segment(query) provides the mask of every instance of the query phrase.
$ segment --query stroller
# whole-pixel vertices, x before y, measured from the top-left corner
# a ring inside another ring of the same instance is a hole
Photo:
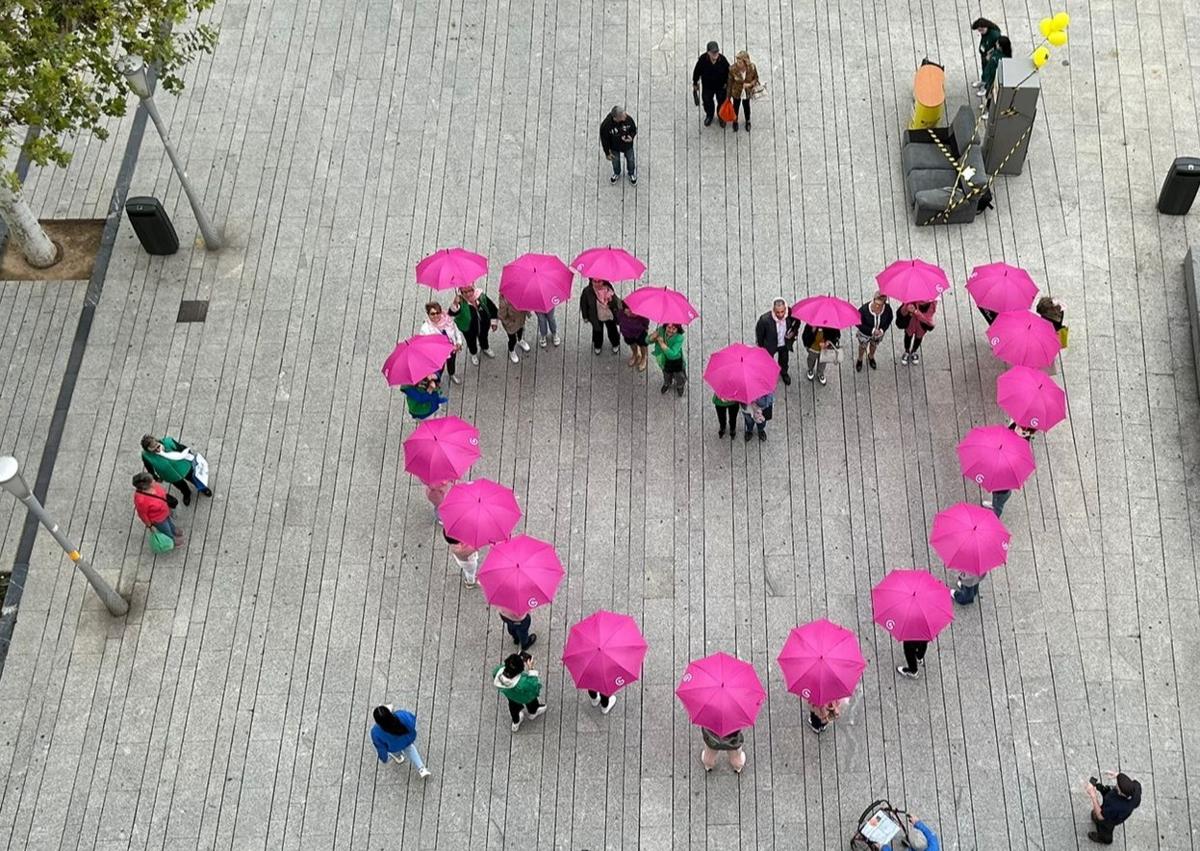
[[[850,851],[876,851],[888,844],[896,851],[909,848],[909,820],[908,813],[894,806],[887,799],[878,799],[870,804],[861,814],[855,831],[850,841]]]

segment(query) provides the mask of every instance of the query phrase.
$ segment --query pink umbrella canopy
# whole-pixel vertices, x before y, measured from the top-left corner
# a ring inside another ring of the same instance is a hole
[[[1035,461],[1029,442],[1005,426],[990,425],[972,428],[958,445],[957,450],[962,474],[990,492],[1020,488],[1035,470]]]
[[[699,314],[683,294],[665,287],[645,286],[632,291],[623,301],[632,312],[658,323],[673,323],[685,325],[697,318]]]
[[[577,688],[592,690],[605,695],[611,695],[640,678],[642,666],[648,647],[647,643],[634,619],[627,615],[600,610],[577,623],[570,628],[562,655],[563,662],[573,679]]]
[[[930,544],[948,568],[970,574],[981,576],[1006,562],[1011,535],[1000,519],[989,509],[963,501],[935,515],[931,530]]]
[[[479,431],[471,424],[457,417],[448,416],[423,421],[403,443],[405,470],[428,485],[457,480],[463,476],[480,456]]]
[[[675,692],[693,724],[712,730],[717,736],[725,736],[754,724],[765,698],[765,691],[754,669],[750,664],[721,652],[690,662]]]
[[[1042,371],[1024,366],[1013,366],[998,377],[996,397],[998,405],[1021,427],[1048,430],[1065,419],[1067,412],[1066,393],[1056,382]]]
[[[940,267],[918,259],[896,260],[876,276],[878,288],[884,295],[898,300],[902,303],[931,301],[950,289],[950,283],[945,273]]]
[[[850,630],[824,619],[793,628],[777,658],[789,691],[809,702],[818,705],[850,696],[857,685],[867,664],[863,656],[856,636]]]
[[[977,305],[983,309],[997,312],[1014,311],[1021,311],[1029,309],[1039,289],[1026,270],[1004,263],[993,263],[974,267],[965,287]]]
[[[988,329],[989,342],[995,355],[1006,363],[1042,369],[1050,365],[1061,349],[1058,333],[1049,321],[1029,310],[1013,310],[1000,313]]]
[[[585,250],[569,265],[585,277],[613,281],[637,280],[645,273],[645,265],[625,249],[611,247],[598,247]]]
[[[558,258],[552,255],[527,253],[502,268],[499,291],[518,310],[546,312],[569,299],[573,275],[569,268]]]
[[[775,389],[780,372],[780,367],[776,360],[761,347],[735,343],[711,354],[702,376],[719,398],[748,404]]]
[[[564,575],[564,569],[552,545],[526,535],[520,535],[494,545],[480,566],[477,578],[488,604],[523,615],[533,609],[551,602]]]
[[[802,299],[794,305],[791,311],[792,316],[814,326],[841,329],[859,324],[860,320],[858,308],[841,298],[829,295],[820,295]]]
[[[447,535],[472,547],[479,548],[508,538],[521,518],[522,513],[511,490],[487,478],[472,481],[456,483],[449,491],[437,510]]]
[[[468,286],[487,274],[488,270],[488,262],[485,257],[462,248],[440,249],[421,260],[416,267],[416,281],[437,290],[448,290]]]
[[[934,639],[953,619],[953,606],[948,587],[926,570],[892,570],[872,590],[873,619],[898,641],[928,641]]]
[[[399,343],[385,361],[382,368],[382,373],[390,386],[414,384],[440,371],[444,366],[455,345],[443,334],[419,334]]]

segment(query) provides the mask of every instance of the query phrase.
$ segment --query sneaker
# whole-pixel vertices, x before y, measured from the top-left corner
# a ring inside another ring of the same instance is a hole
[[[733,121],[735,122],[732,122],[732,128],[733,132],[737,133],[739,128],[739,124],[737,121]]]
[[[620,349],[619,345],[613,345],[612,348],[612,352],[614,355],[618,355],[620,353]]]
[[[517,344],[523,351],[528,352],[531,348],[529,343],[523,339],[518,340]]]
[[[398,764],[402,764],[406,762],[406,758],[403,754],[399,753],[393,753],[389,755],[391,760]]]
[[[701,762],[706,772],[711,772],[713,767],[704,764],[704,751],[702,750],[700,757]]]
[[[790,376],[787,372],[783,372],[780,376],[785,386],[790,386],[792,380]]]
[[[182,503],[185,507],[190,506],[191,502],[191,496],[189,491],[181,491],[181,499]]]
[[[478,366],[480,362],[477,354],[470,354],[470,360],[473,365]]]
[[[609,700],[607,706],[601,706],[601,714],[607,715],[612,709],[617,699],[615,695],[609,697]]]
[[[855,372],[861,372],[863,368],[863,363],[861,360],[857,360],[855,366]]]
[[[516,732],[520,730],[521,722],[525,715],[524,710],[521,710],[521,716],[519,720],[511,724],[511,728],[512,732]]]
[[[532,632],[528,634],[528,638],[525,644],[521,646],[521,651],[528,651],[536,642],[538,637],[537,633]]]
[[[749,442],[753,436],[753,430],[746,430],[744,433],[744,438],[745,442]]]
[[[558,333],[554,333],[552,339],[553,345],[558,347],[561,343],[561,339]]]
[[[469,579],[464,576],[462,580],[464,587],[469,588],[473,588],[477,587],[477,580],[473,579]]]
[[[910,679],[918,679],[918,672],[910,671],[904,666],[898,666],[896,670],[900,675]]]
[[[763,442],[767,441],[767,436],[765,431],[757,431],[758,439]]]
[[[827,385],[827,378],[825,374],[821,374],[818,379],[819,383],[822,385]]]
[[[422,767],[419,771],[419,777],[423,779],[430,777],[432,773],[427,767]]]
[[[725,436],[726,432],[726,427],[724,426],[720,426],[719,431],[719,435],[718,433],[719,438],[723,438]]]
[[[594,348],[592,353],[597,356],[601,354],[602,350],[601,348]]]
[[[807,724],[815,733],[819,734],[823,733],[826,729],[828,725],[822,726],[818,726],[813,723],[811,718],[809,718]]]
[[[868,363],[869,367],[874,370],[878,368],[875,358],[869,358]]]
[[[517,352],[513,351],[508,354],[509,360],[513,363],[518,363],[520,359],[516,353]]]
[[[706,127],[711,125],[713,122],[713,116],[706,116],[703,123]]]
[[[547,348],[548,337],[544,336],[539,336],[539,348]]]
[[[671,386],[670,383],[664,383],[660,389],[660,394],[665,394],[669,391]]]
[[[903,355],[902,353],[901,362],[903,364],[908,364],[910,356],[906,351]]]
[[[920,363],[920,357],[919,353],[914,352],[910,358],[910,363],[914,365]]]
[[[547,712],[548,708],[546,705],[541,705],[535,712],[528,716],[529,718],[534,719],[539,718]]]
[[[620,179],[620,175],[616,174],[610,175],[610,184],[615,184]]]
[[[495,356],[494,352],[489,348],[488,349],[484,349],[482,353],[489,358],[494,358]]]
[[[636,186],[638,181],[636,174],[629,174],[629,180],[630,184]]]
[[[676,395],[681,398],[684,394],[684,385],[680,384],[677,384],[675,390],[676,388]]]
[[[991,499],[987,500],[983,500],[980,505],[985,508],[992,509],[993,507],[993,503]]]
[[[600,697],[598,693],[594,695],[589,695],[589,698],[593,706],[598,706],[600,702]]]
[[[815,376],[815,372],[813,371],[807,371],[806,376],[809,381],[813,380]]]
[[[748,134],[751,130],[751,123],[748,119],[745,123],[745,130]]]
[[[462,384],[462,378],[456,374],[451,376],[451,382],[455,384]]]

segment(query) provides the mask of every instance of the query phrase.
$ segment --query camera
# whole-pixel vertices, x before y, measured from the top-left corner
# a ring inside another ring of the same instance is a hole
[[[1091,777],[1089,777],[1088,781],[1091,785],[1099,790],[1102,787],[1098,778],[1094,776]]]

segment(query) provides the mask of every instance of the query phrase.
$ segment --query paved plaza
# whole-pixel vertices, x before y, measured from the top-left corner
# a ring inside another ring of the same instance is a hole
[[[185,245],[174,257],[147,257],[123,220],[104,284],[0,282],[0,443],[35,479],[82,311],[95,309],[45,503],[132,604],[127,618],[112,620],[46,533],[39,533],[0,687],[0,849],[224,848],[845,848],[861,808],[881,796],[908,807],[938,830],[945,850],[1089,848],[1085,778],[1118,767],[1144,783],[1143,805],[1117,834],[1117,845],[1138,851],[1200,847],[1200,583],[1200,407],[1179,262],[1200,239],[1200,218],[1159,216],[1153,202],[1172,158],[1200,153],[1200,5],[1182,0],[1089,0],[1071,5],[1070,41],[1042,71],[1043,96],[1024,173],[997,179],[995,208],[964,227],[916,228],[905,209],[898,138],[910,115],[912,72],[924,55],[945,63],[951,112],[978,76],[971,18],[988,15],[1027,53],[1039,18],[1060,8],[1013,2],[590,2],[586,0],[222,0],[210,16],[223,30],[217,53],[192,65],[185,94],[158,102],[228,247],[207,253],[152,127],[141,140],[129,192],[163,197]],[[458,579],[419,483],[404,473],[401,443],[414,424],[378,369],[396,341],[416,331],[429,290],[412,283],[414,263],[436,248],[461,244],[491,258],[490,293],[502,264],[531,249],[565,257],[603,244],[624,245],[648,264],[647,281],[684,290],[702,315],[687,331],[687,395],[660,396],[656,367],[637,375],[607,351],[597,358],[574,304],[559,312],[564,345],[508,360],[466,364],[449,409],[480,427],[483,456],[472,472],[514,487],[526,515],[521,529],[555,544],[567,573],[554,605],[534,614],[549,713],[513,734],[489,671],[512,648],[498,618]],[[872,622],[868,589],[890,568],[920,566],[951,580],[927,545],[933,514],[980,491],[961,477],[953,447],[972,426],[1004,421],[994,397],[997,362],[963,284],[973,265],[1002,260],[1021,266],[1065,305],[1072,338],[1060,374],[1071,417],[1033,442],[1039,470],[1004,513],[1013,538],[1009,562],[933,644],[921,680],[897,680],[900,646]],[[772,298],[832,292],[859,304],[874,291],[874,274],[897,257],[919,257],[944,267],[953,283],[916,367],[899,365],[900,338],[889,334],[876,373],[844,363],[823,388],[799,379],[780,393],[767,443],[720,440],[701,370],[708,353],[752,334]],[[672,692],[687,661],[720,649],[753,663],[769,691],[740,775],[700,767],[700,739]],[[818,739],[774,661],[790,627],[824,615],[857,631],[869,664],[851,715]],[[143,432],[175,434],[208,455],[217,497],[179,511],[187,548],[155,558],[132,511],[129,483]],[[603,717],[575,690],[559,659],[567,627],[600,607],[633,614],[651,645],[642,679]],[[83,137],[69,169],[31,171],[26,192],[43,217],[106,216],[135,119],[131,110],[106,143]],[[749,135],[702,127],[689,92],[691,66],[710,37],[729,55],[748,47],[766,86]],[[370,708],[384,700],[414,709],[431,779],[377,760],[369,740]],[[639,182],[610,186],[596,128],[617,102],[638,120]],[[0,562],[15,560],[25,512],[0,498]],[[181,299],[210,300],[206,323],[176,324]]]

